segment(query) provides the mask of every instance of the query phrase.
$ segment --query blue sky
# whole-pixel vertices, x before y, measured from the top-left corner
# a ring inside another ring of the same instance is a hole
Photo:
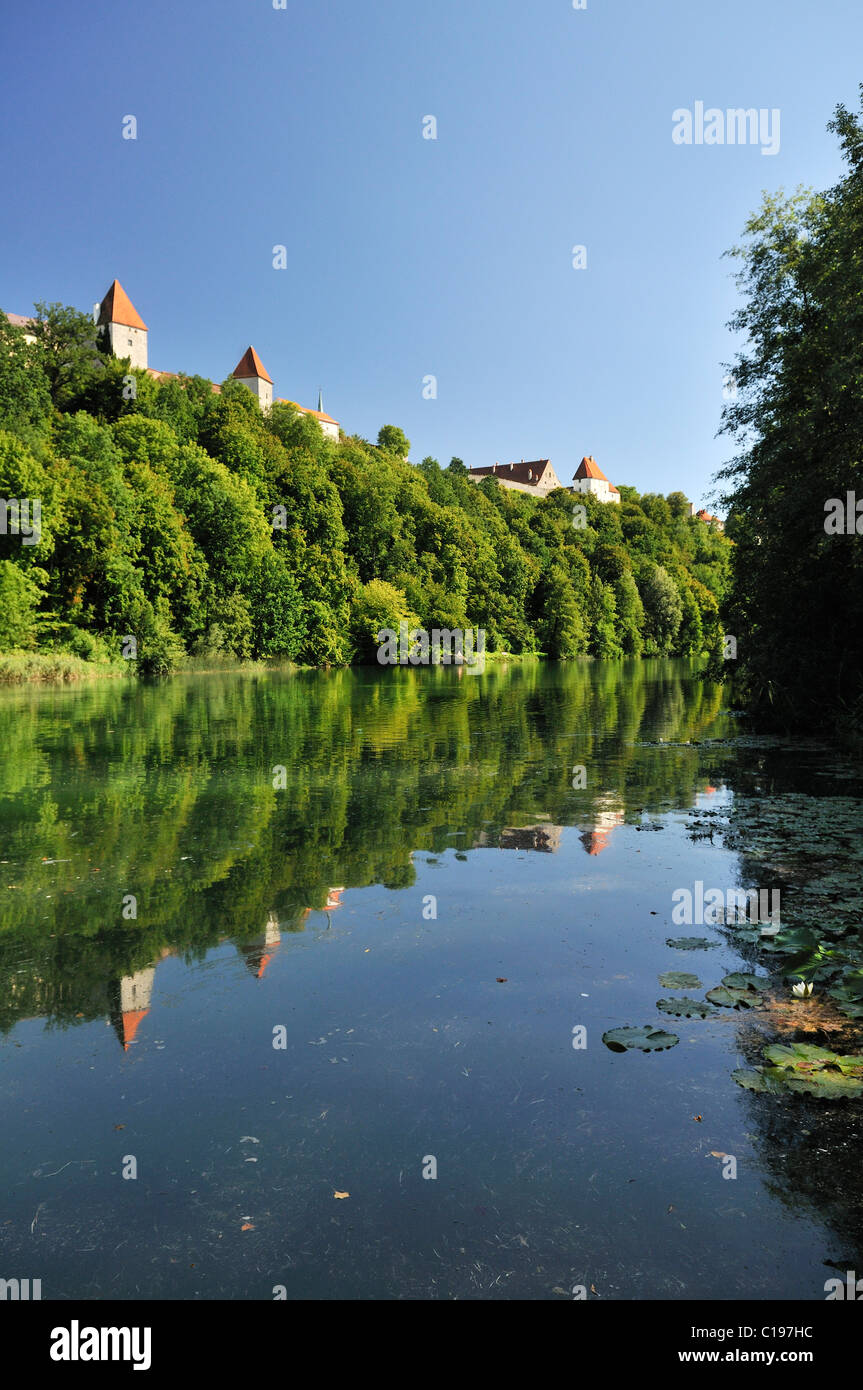
[[[710,6],[690,0],[591,0],[578,12],[569,0],[291,0],[280,11],[268,0],[155,0],[136,7],[94,0],[84,6],[9,6],[0,23],[7,78],[0,93],[4,211],[0,236],[0,306],[26,314],[37,298],[90,308],[117,276],[150,328],[150,365],[223,379],[252,342],[282,394],[313,406],[321,384],[326,408],[349,431],[374,439],[381,423],[398,423],[412,441],[411,458],[461,456],[469,466],[548,456],[566,483],[584,453],[593,454],[613,482],[710,500],[712,475],[730,451],[716,436],[732,339],[725,326],[736,301],[729,260],[722,260],[765,188],[828,187],[842,172],[834,137],[824,129],[838,100],[855,107],[863,68],[863,5],[854,0],[730,0]],[[780,108],[781,147],[774,157],[755,146],[675,145],[671,113],[701,100],[708,107]],[[138,140],[122,139],[123,116],[137,116]],[[587,269],[572,268],[572,246],[587,246]],[[273,270],[272,247],[287,247],[287,270]],[[438,139],[422,139],[426,115],[437,117]],[[437,399],[423,399],[423,378],[437,377]]]

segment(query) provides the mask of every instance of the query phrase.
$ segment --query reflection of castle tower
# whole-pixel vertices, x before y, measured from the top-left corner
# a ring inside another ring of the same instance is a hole
[[[261,979],[265,973],[281,940],[280,923],[275,913],[271,911],[268,916],[264,931],[260,936],[238,948],[246,964],[255,977]]]
[[[155,971],[155,966],[151,966],[130,976],[123,977],[114,988],[114,1004],[110,1016],[110,1021],[125,1051],[134,1040],[140,1024],[149,1011]]]
[[[582,827],[580,839],[587,853],[591,856],[597,856],[608,847],[611,831],[625,821],[625,807],[612,794],[606,794],[598,799],[597,808],[593,815],[591,825]]]

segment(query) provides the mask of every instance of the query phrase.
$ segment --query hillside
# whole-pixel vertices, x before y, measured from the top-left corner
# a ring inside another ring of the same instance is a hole
[[[563,658],[715,653],[719,642],[718,606],[727,589],[731,542],[690,513],[684,494],[642,495],[622,485],[620,507],[558,490],[543,499],[471,482],[461,461],[408,463],[402,431],[385,425],[375,445],[357,437],[326,440],[315,420],[279,403],[265,414],[245,385],[229,378],[218,392],[200,377],[157,380],[111,357],[90,318],[70,308],[38,305],[33,344],[0,314],[0,498],[41,502],[40,543],[25,544],[22,534],[0,534],[0,651],[66,651],[89,660],[117,661],[125,638],[135,637],[140,670],[167,671],[191,655],[290,660],[317,666],[375,659],[377,631],[406,619],[414,626],[485,629],[487,649]]]

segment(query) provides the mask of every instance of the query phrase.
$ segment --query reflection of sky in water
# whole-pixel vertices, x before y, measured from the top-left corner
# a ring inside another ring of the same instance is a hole
[[[720,949],[672,951],[671,892],[696,881],[734,886],[741,860],[715,840],[689,837],[688,812],[726,810],[771,757],[705,741],[730,735],[716,693],[690,680],[683,664],[583,663],[496,671],[459,684],[453,672],[364,672],[268,681],[240,676],[182,680],[156,687],[14,694],[0,699],[0,730],[15,749],[0,775],[2,1048],[0,1177],[6,1198],[0,1245],[7,1274],[43,1279],[43,1297],[269,1297],[278,1283],[293,1297],[554,1297],[582,1282],[606,1297],[823,1298],[826,1260],[861,1260],[845,1156],[859,1126],[856,1109],[744,1095],[729,1078],[747,1050],[747,1018],[724,1009],[705,1020],[670,1019],[656,1010],[662,971],[693,971],[708,989],[730,970],[751,968],[719,931],[699,927]],[[601,1044],[602,1032],[625,1025],[661,1024],[681,1038],[670,1052],[614,1054]],[[738,1180],[724,1181],[714,1152],[737,1156]],[[272,791],[273,765],[289,769],[285,791]],[[137,1181],[120,1177],[125,1154],[138,1159]],[[573,765],[588,767],[587,788],[572,790]],[[138,919],[123,920],[122,900],[138,895]],[[438,1179],[421,1178],[426,1155],[437,1158]],[[572,1049],[575,1026],[587,1027],[588,1048]],[[785,762],[779,779],[793,792],[796,774]],[[287,1047],[271,1046],[281,1024]]]

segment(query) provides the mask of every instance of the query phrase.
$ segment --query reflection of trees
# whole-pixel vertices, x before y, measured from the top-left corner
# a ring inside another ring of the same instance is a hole
[[[775,1097],[741,1092],[741,1102],[747,1107],[747,1126],[763,1169],[766,1190],[782,1201],[794,1218],[821,1222],[831,1230],[835,1239],[832,1256],[839,1268],[863,1271],[863,1177],[858,1160],[861,1136],[859,1106],[846,1102],[832,1104],[809,1099],[805,1096]],[[749,1063],[761,1062],[761,1047],[746,1045],[743,1049]],[[811,1290],[811,1297],[824,1297],[820,1286]],[[825,1265],[823,1279],[833,1277],[834,1271]]]
[[[720,842],[738,855],[738,877],[741,885],[781,889],[783,925],[814,927],[831,946],[841,939],[854,952],[860,952],[859,873],[859,812],[848,799],[861,792],[848,761],[843,758],[839,780],[828,775],[831,756],[818,746],[744,741],[738,747],[722,749],[724,782],[735,792],[733,802],[712,823]],[[822,1102],[803,1095],[772,1096],[740,1091],[740,1103],[746,1107],[747,1127],[764,1171],[764,1183],[796,1219],[820,1221],[835,1235],[832,1257],[843,1275],[846,1268],[863,1272],[863,1177],[858,1160],[863,1119],[859,1102]],[[769,1019],[741,1017],[737,1030],[738,1049],[749,1067],[763,1064],[763,1048],[773,1042],[807,1041],[840,1052],[863,1052],[863,1029],[849,1020],[846,1032],[773,1030]],[[729,928],[728,936],[751,968],[777,969],[777,957]],[[824,875],[831,875],[824,893],[813,893],[813,884]],[[824,1298],[821,1283],[807,1296]],[[838,1272],[825,1265],[823,1280]],[[701,830],[697,814],[693,819],[695,835]]]
[[[61,1021],[115,1014],[118,983],[150,968],[165,951],[197,956],[225,937],[252,950],[272,912],[283,931],[302,930],[307,909],[324,909],[332,885],[409,887],[415,877],[410,852],[476,845],[536,824],[594,826],[612,805],[634,819],[645,809],[691,804],[696,774],[692,749],[645,747],[654,738],[680,743],[701,734],[718,712],[720,691],[690,678],[687,664],[662,662],[495,665],[461,680],[450,670],[362,670],[259,677],[231,674],[181,678],[155,686],[107,682],[76,691],[12,692],[0,699],[0,838],[5,878],[0,886],[0,1027],[37,1014]],[[572,766],[588,766],[588,789],[572,791]],[[138,898],[138,918],[126,921],[121,907],[127,893]],[[287,788],[273,790],[273,768],[287,768]]]

